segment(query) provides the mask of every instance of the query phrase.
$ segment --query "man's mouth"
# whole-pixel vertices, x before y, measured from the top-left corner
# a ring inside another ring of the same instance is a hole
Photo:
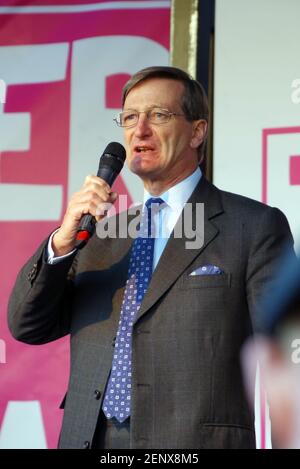
[[[135,146],[134,149],[134,153],[144,153],[149,151],[153,151],[153,147],[141,145],[142,146]]]

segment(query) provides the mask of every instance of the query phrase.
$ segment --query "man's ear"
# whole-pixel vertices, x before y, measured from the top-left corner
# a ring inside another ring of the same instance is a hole
[[[191,143],[190,144],[192,148],[198,148],[205,140],[207,135],[207,131],[208,125],[207,121],[203,119],[201,119],[193,122],[193,130],[192,134]]]

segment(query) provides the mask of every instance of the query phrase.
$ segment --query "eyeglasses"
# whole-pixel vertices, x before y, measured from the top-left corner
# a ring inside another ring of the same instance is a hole
[[[140,111],[130,110],[124,111],[118,114],[118,115],[114,120],[118,126],[128,128],[137,125],[139,119],[140,113],[145,113],[147,118],[150,123],[157,125],[165,124],[169,122],[172,116],[184,116],[184,114],[175,113],[168,110],[155,107],[146,111]]]

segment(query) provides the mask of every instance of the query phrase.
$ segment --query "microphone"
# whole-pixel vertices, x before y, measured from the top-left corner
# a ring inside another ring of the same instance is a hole
[[[126,152],[124,147],[119,142],[112,142],[108,144],[100,158],[97,176],[104,180],[111,186],[122,169],[126,158]],[[82,218],[79,226],[77,230],[76,243],[76,248],[80,249],[85,246],[95,230],[96,218],[89,214],[85,214]]]

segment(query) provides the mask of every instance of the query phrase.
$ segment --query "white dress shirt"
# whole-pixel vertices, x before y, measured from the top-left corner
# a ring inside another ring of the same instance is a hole
[[[163,209],[159,211],[154,217],[155,226],[158,227],[155,240],[154,251],[153,270],[155,269],[164,250],[171,234],[179,218],[186,203],[202,177],[202,172],[198,166],[197,169],[189,176],[159,196],[166,204]],[[145,190],[144,191],[144,204],[152,195]]]

